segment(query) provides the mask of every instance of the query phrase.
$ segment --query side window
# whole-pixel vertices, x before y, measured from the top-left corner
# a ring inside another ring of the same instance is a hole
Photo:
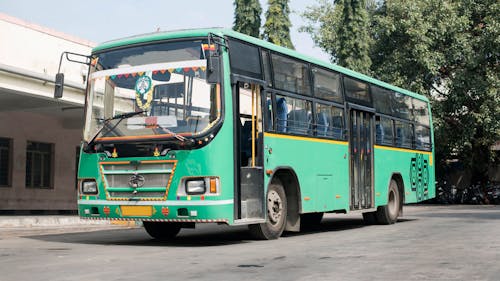
[[[319,104],[319,102],[316,106],[316,135],[319,136],[329,137],[341,140],[344,139],[344,122],[343,109],[339,108],[329,105]]]
[[[395,127],[396,133],[395,142],[396,146],[406,148],[412,148],[413,138],[413,125],[406,122],[396,121],[395,123]]]
[[[383,117],[377,116],[376,119],[376,142],[377,144],[386,145],[393,145],[393,124],[391,119]]]
[[[412,111],[411,113],[412,105],[411,99],[410,97],[396,92],[392,92],[390,101],[392,110],[392,115],[398,118],[409,120],[412,120]]]
[[[307,135],[311,134],[312,125],[311,127],[312,116],[311,112],[312,106],[311,102],[309,101],[293,98],[281,96],[277,95],[277,128],[278,132],[285,132],[293,134]],[[285,108],[286,110],[286,116],[285,113]]]
[[[273,112],[272,99],[271,94],[267,94],[264,106],[264,125],[265,131],[273,131]]]
[[[284,90],[286,91],[303,94],[311,96],[309,73],[307,64],[301,62],[293,59],[278,55],[272,54],[271,56],[272,60],[272,64],[274,76],[274,85],[276,89]]]
[[[348,77],[344,77],[344,88],[347,100],[363,105],[368,106],[372,104],[368,89],[368,84]]]
[[[318,68],[314,68],[312,69],[314,76],[314,93],[315,97],[335,102],[339,103],[343,103],[343,97],[341,91],[340,75],[337,73]]]
[[[260,61],[259,49],[255,46],[243,43],[236,40],[229,40],[230,49],[229,55],[230,59],[231,71],[236,74],[252,77],[253,78],[262,79],[262,75]]]
[[[379,112],[383,114],[390,115],[392,114],[391,103],[390,98],[392,94],[392,92],[383,88],[375,86],[371,86],[371,91],[373,99],[373,103],[375,108],[377,112]]]
[[[269,87],[272,87],[273,83],[272,82],[271,70],[270,65],[268,51],[264,50],[261,52],[262,56],[262,62],[264,73],[264,79]]]
[[[430,151],[431,149],[430,129],[426,127],[422,126],[416,126],[415,129],[415,139],[416,147],[417,149]]]
[[[418,123],[429,127],[430,126],[429,113],[427,103],[423,101],[413,98],[413,100],[412,98],[414,122],[415,121]]]

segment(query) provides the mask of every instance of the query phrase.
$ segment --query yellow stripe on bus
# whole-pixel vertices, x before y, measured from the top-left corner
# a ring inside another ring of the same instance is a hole
[[[326,143],[344,145],[348,145],[348,141],[339,141],[333,140],[323,139],[308,137],[293,136],[270,133],[264,133],[265,138],[266,137],[276,138],[287,139],[298,140],[316,142]]]
[[[426,151],[415,150],[409,149],[400,148],[383,146],[375,145],[374,147],[375,149],[388,150],[404,152],[415,153],[419,153],[428,155],[432,156],[432,152]]]

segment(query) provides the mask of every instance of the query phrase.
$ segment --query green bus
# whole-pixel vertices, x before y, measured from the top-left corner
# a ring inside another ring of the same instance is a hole
[[[226,29],[198,29],[147,34],[108,42],[94,48],[88,62],[90,67],[85,106],[85,121],[78,173],[78,211],[81,218],[140,221],[152,237],[163,240],[174,238],[182,228],[193,228],[196,223],[215,223],[233,225],[248,225],[250,233],[258,239],[277,239],[285,231],[299,232],[302,227],[319,223],[324,213],[360,213],[367,223],[393,224],[401,214],[403,204],[420,202],[435,197],[433,135],[430,104],[427,98],[344,68],[302,55],[294,51]],[[62,86],[62,79],[56,79],[56,90]]]

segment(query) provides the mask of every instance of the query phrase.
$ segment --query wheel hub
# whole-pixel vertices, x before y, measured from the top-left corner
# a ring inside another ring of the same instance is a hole
[[[283,205],[282,200],[278,193],[274,190],[269,192],[268,197],[267,207],[268,211],[269,219],[273,225],[279,222],[282,216]]]

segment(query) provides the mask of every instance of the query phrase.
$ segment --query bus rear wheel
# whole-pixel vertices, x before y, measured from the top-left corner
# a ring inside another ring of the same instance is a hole
[[[400,194],[397,182],[392,178],[388,190],[388,200],[387,205],[378,207],[375,215],[378,223],[387,225],[388,224],[392,224],[396,222],[400,212],[401,204],[401,194]]]
[[[285,192],[280,182],[273,182],[269,186],[266,198],[267,212],[267,219],[265,223],[249,225],[249,229],[252,236],[257,239],[264,240],[270,240],[279,238],[282,234],[284,230],[286,222],[287,216],[287,201]]]
[[[157,222],[143,221],[143,225],[147,233],[152,237],[158,240],[163,241],[167,241],[171,240],[176,237],[176,235],[180,232],[181,228],[181,224],[179,223]]]

